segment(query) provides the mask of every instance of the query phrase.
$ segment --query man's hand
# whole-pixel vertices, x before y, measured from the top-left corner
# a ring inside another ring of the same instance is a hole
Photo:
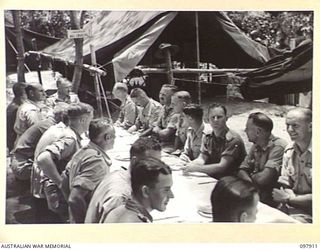
[[[153,133],[160,134],[158,133],[162,130],[157,126],[153,128],[152,131]]]
[[[273,199],[277,202],[284,203],[288,203],[289,199],[294,197],[296,196],[293,191],[294,190],[289,189],[285,189],[281,188],[282,189],[273,189],[272,195]]]
[[[195,161],[193,161],[189,163],[185,166],[186,167],[181,170],[183,170],[183,174],[188,174],[190,172],[195,172],[199,171],[199,163]]]
[[[191,162],[190,161],[190,159],[186,154],[182,153],[179,158],[184,162],[187,163]]]

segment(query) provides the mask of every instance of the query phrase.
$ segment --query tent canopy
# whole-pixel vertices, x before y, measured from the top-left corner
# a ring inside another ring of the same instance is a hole
[[[312,75],[313,69],[312,65],[313,51],[313,42],[310,40],[306,40],[293,50],[291,52],[287,52],[270,60],[262,67],[258,69],[242,75],[245,79],[244,83],[241,87],[241,94],[247,99],[259,99],[269,97],[276,93],[277,95],[312,91]]]
[[[170,43],[179,46],[180,50],[172,59],[182,62],[188,67],[195,67],[196,59],[196,39],[195,12],[131,11],[102,11],[97,13],[96,17],[83,27],[92,30],[92,37],[85,37],[83,49],[84,53],[84,63],[91,64],[90,55],[90,44],[94,45],[98,64],[104,67],[108,73],[114,76],[114,81],[122,80],[133,68],[139,64],[153,65],[165,62],[153,57],[161,43]],[[235,67],[244,68],[251,68],[261,66],[271,58],[266,47],[252,40],[243,33],[239,29],[223,12],[202,12],[198,12],[199,22],[200,61],[214,64],[220,68],[231,68]],[[52,57],[69,62],[73,62],[75,58],[74,40],[66,38],[44,49],[42,52]]]

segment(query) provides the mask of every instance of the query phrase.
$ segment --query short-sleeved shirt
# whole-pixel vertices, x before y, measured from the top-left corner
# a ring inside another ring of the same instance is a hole
[[[79,186],[86,190],[93,191],[100,182],[109,171],[109,167],[111,166],[111,160],[101,147],[90,141],[88,145],[83,147],[77,151],[77,153],[72,157],[71,161],[67,164],[66,169],[69,174],[69,184],[70,190],[74,187]]]
[[[278,137],[271,135],[268,142],[267,146],[263,148],[258,145],[254,144],[251,148],[249,153],[246,157],[242,164],[241,163],[240,169],[245,170],[249,174],[258,173],[262,171],[266,168],[274,169],[278,175],[274,179],[269,182],[264,184],[263,187],[259,187],[260,200],[265,203],[273,206],[275,205],[272,198],[272,191],[277,185],[277,179],[280,174],[280,172],[283,156],[284,150],[287,144],[286,141]]]
[[[216,137],[213,131],[211,134],[205,133],[202,139],[202,144],[200,150],[200,152],[208,157],[205,164],[219,163],[222,157],[228,156],[233,159],[232,166],[227,172],[222,174],[222,176],[234,174],[238,169],[240,165],[243,161],[246,155],[246,152],[243,140],[241,138],[236,132],[231,130],[227,128],[222,136]]]
[[[46,102],[49,107],[54,108],[58,103],[62,102],[70,104],[71,103],[79,103],[80,101],[77,95],[75,94],[73,94],[73,96],[72,100],[70,96],[65,96],[67,97],[63,99],[59,98],[58,93],[56,92],[47,98]]]
[[[153,219],[149,212],[136,200],[132,198],[126,201],[125,205],[122,205],[111,211],[107,218],[106,217],[105,223],[152,223]]]
[[[130,126],[134,125],[136,120],[138,116],[138,111],[137,107],[133,101],[131,99],[129,95],[128,95],[125,100],[121,105],[120,108],[120,112],[118,120],[119,122],[124,124],[124,126],[126,129],[132,127]]]
[[[36,103],[28,99],[19,107],[19,108],[17,112],[16,117],[14,128],[15,132],[16,132],[18,137],[22,135],[26,130],[34,124],[38,122],[42,119],[44,118],[42,113],[41,108],[40,102]]]
[[[266,147],[262,148],[258,145],[254,144],[251,148],[249,153],[246,157],[243,163],[241,164],[240,169],[246,170],[249,174],[253,173],[257,173],[262,171],[266,168],[271,168],[276,170],[279,175],[282,162],[284,150],[287,145],[286,141],[278,137],[271,135],[269,139],[268,143]]]
[[[138,116],[137,123],[138,128],[146,129],[154,127],[157,125],[157,122],[160,115],[161,115],[163,111],[162,105],[158,102],[150,98],[148,103],[145,107],[141,109]]]
[[[131,196],[132,189],[131,186],[130,171],[122,168],[107,175],[104,178],[94,191],[86,213],[85,223],[103,223],[110,212],[114,209],[124,204]]]
[[[193,128],[189,127],[187,131],[187,136],[186,140],[182,154],[185,154],[191,160],[197,159],[198,155],[199,157],[202,140],[203,134],[209,134],[213,131],[212,130],[210,125],[206,123],[202,123],[200,127],[195,131]]]
[[[161,114],[158,118],[157,126],[161,128],[161,129],[170,128],[176,128],[179,121],[177,114],[174,113],[172,108],[171,107],[163,106],[163,110]]]
[[[32,167],[31,178],[31,192],[34,197],[39,198],[45,198],[43,191],[43,185],[42,181],[44,176],[43,172],[37,163],[37,158],[40,153],[44,150],[46,146],[50,145],[53,142],[64,136],[69,130],[66,131],[67,127],[63,122],[58,123],[52,126],[46,131],[44,132],[39,141],[36,147],[34,155],[34,162]]]
[[[311,141],[308,148],[305,152],[301,152],[299,148],[295,143],[288,145],[284,152],[283,158],[283,162],[281,172],[281,176],[288,180],[287,185],[293,190],[295,194],[301,195],[304,194],[312,194],[312,152]]]

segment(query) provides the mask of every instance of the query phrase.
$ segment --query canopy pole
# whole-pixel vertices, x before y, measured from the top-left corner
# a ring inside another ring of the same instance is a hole
[[[200,66],[200,57],[199,40],[199,26],[198,13],[196,10],[195,14],[195,18],[196,34],[196,61],[197,67],[199,70]],[[198,104],[201,105],[201,88],[200,75],[199,72],[197,76],[198,80]]]
[[[39,81],[42,86],[41,67],[42,69],[41,61],[41,57],[40,55],[36,55],[36,60],[38,64],[37,70],[38,76]],[[34,37],[31,41],[32,46],[33,50],[37,51],[38,50],[37,45],[36,37],[35,39]]]
[[[169,49],[170,48],[165,48],[164,50],[166,62],[167,69],[168,83],[174,85],[173,74],[172,70],[171,53]]]
[[[100,117],[102,117],[102,109],[101,96],[99,84],[98,76],[96,72],[93,73],[94,81],[94,85],[96,96],[97,106],[98,110],[97,110],[99,118]],[[91,44],[90,43],[91,60],[93,66],[96,67],[96,58],[94,46]]]

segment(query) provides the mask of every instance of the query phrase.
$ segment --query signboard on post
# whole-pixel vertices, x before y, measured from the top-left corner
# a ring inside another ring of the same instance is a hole
[[[67,30],[67,37],[71,39],[83,38],[87,36],[88,36],[87,31],[82,29],[78,29],[80,30]]]

